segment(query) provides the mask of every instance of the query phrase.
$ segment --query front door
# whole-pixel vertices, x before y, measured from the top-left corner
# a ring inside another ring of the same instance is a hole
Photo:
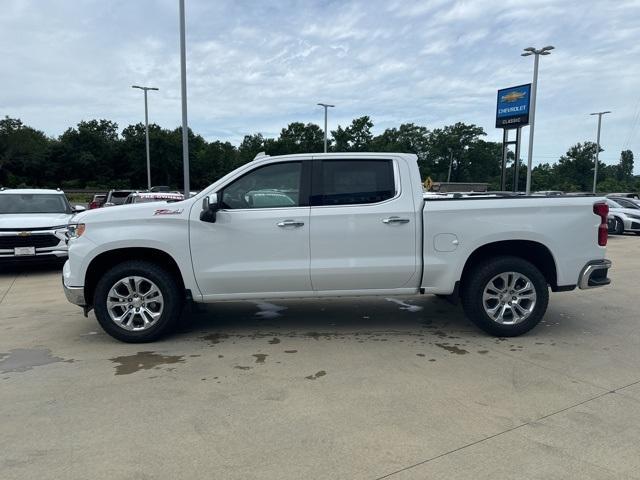
[[[219,191],[220,206],[215,223],[199,221],[199,211],[191,216],[190,238],[193,266],[198,285],[203,295],[212,298],[219,294],[228,298],[230,294],[248,298],[284,292],[297,292],[301,294],[311,291],[309,264],[309,201],[310,161],[294,161],[262,165],[234,180]]]

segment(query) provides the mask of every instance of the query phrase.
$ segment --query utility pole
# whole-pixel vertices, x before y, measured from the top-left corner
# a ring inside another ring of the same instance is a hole
[[[451,149],[449,149],[450,157],[449,167],[448,172],[447,183],[450,183],[452,169],[453,157],[453,150]]]
[[[327,144],[328,142],[327,137],[328,139],[327,132],[327,122],[328,108],[332,108],[336,106],[334,105],[322,103],[318,103],[317,105],[324,107],[324,153],[327,153]]]
[[[180,46],[181,74],[181,90],[182,112],[182,138],[184,187],[184,199],[190,198],[189,156],[188,139],[187,104],[186,66],[185,26],[185,5],[184,0],[179,0]]]
[[[537,85],[539,58],[540,55],[549,55],[551,50],[552,50],[556,47],[550,46],[546,46],[541,49],[537,49],[533,47],[528,47],[524,49],[525,53],[520,54],[523,56],[535,55],[534,64],[533,80],[531,90],[530,126],[529,135],[527,172],[526,185],[526,194],[529,195],[531,190],[531,178],[532,166],[533,146],[535,119]]]
[[[151,188],[151,176],[150,157],[149,134],[148,111],[148,105],[147,92],[150,90],[159,90],[158,88],[141,86],[136,85],[132,85],[132,88],[136,89],[140,89],[144,91],[145,118],[145,132],[146,150],[147,172],[147,189],[150,190]]]
[[[611,113],[611,111],[604,111],[600,112],[591,113],[590,115],[598,115],[597,138],[597,146],[595,158],[594,174],[593,189],[593,193],[596,193],[599,156],[600,146],[600,142],[601,124],[602,116],[605,114]]]

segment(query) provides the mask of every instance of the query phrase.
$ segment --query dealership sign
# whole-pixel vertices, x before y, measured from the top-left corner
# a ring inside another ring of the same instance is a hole
[[[516,128],[528,125],[529,121],[530,96],[531,90],[531,83],[519,86],[498,90],[497,98],[496,127],[506,129]]]

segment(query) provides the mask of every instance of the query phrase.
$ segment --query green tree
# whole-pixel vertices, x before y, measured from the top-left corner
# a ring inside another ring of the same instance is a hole
[[[625,150],[621,152],[618,167],[617,165],[616,177],[619,182],[632,182],[633,178],[634,158],[632,150]]]
[[[373,124],[369,116],[363,116],[353,120],[349,126],[344,129],[340,126],[335,130],[331,132],[335,146],[332,151],[366,151],[370,149],[373,138],[371,131]]]
[[[16,186],[21,185],[37,187],[45,186],[52,180],[51,173],[51,166],[49,159],[52,142],[44,133],[24,125],[19,119],[6,117],[0,121],[0,185]]]
[[[558,163],[554,169],[554,173],[556,177],[555,188],[566,191],[576,191],[588,192],[592,190],[593,184],[593,167],[597,145],[592,142],[579,143],[569,148],[565,155],[561,156]],[[605,164],[599,161],[599,178],[604,178],[602,172],[606,172]]]
[[[496,160],[499,162],[499,152],[497,159],[492,157],[484,151],[489,145],[488,141],[478,145],[481,136],[487,135],[482,128],[473,124],[469,125],[459,122],[458,123],[433,130],[430,135],[427,164],[430,164],[435,180],[443,181],[447,180],[450,162],[452,166],[451,181],[455,182],[470,181],[487,181],[494,172]],[[482,154],[477,158],[471,155],[470,150],[475,155]],[[472,177],[478,173],[480,173],[480,177]],[[490,168],[493,163],[494,168]]]
[[[321,128],[317,125],[311,123],[305,124],[301,122],[293,122],[281,130],[280,136],[274,142],[266,142],[265,146],[267,154],[274,155],[278,155],[300,153],[315,153],[323,151],[323,142],[324,134]]]

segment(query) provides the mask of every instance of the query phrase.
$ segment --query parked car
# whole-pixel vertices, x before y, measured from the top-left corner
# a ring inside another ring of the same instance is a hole
[[[69,221],[75,213],[83,211],[85,207],[77,206],[72,209],[63,191],[56,190],[25,189],[11,189],[0,191],[0,260],[22,261],[28,259],[62,259],[67,257],[66,235]]]
[[[615,202],[624,208],[628,208],[636,210],[640,210],[640,200],[628,197],[612,197],[608,196],[607,198]]]
[[[183,200],[184,196],[180,193],[170,192],[141,192],[137,193],[133,193],[128,196],[124,203],[125,204],[147,203],[154,202],[174,202]]]
[[[93,308],[100,324],[111,336],[126,342],[153,341],[176,325],[185,301],[212,302],[223,300],[380,295],[439,294],[461,299],[466,315],[481,328],[496,336],[514,336],[527,332],[544,318],[550,292],[599,287],[609,284],[607,273],[612,263],[605,258],[608,206],[601,197],[507,197],[499,195],[467,196],[460,194],[424,198],[416,155],[396,153],[330,153],[273,157],[263,156],[236,169],[192,198],[166,205],[150,204],[134,205],[124,209],[100,209],[80,214],[71,226],[69,260],[62,271],[66,298],[88,311]]]
[[[103,206],[108,207],[124,204],[128,196],[132,193],[136,193],[136,190],[112,190],[108,192],[106,200]]]
[[[565,195],[565,192],[561,191],[553,190],[549,190],[547,191],[538,191],[534,192],[534,195],[555,196],[561,196]]]
[[[95,194],[92,200],[89,204],[88,208],[91,210],[92,209],[100,208],[105,204],[107,195],[105,194]]]
[[[618,197],[623,197],[627,198],[640,199],[640,195],[638,193],[632,192],[628,192],[626,193],[611,193],[607,195],[607,198]]]
[[[609,232],[621,235],[626,232],[632,232],[640,236],[640,209],[635,202],[625,201],[628,199],[617,199],[607,198],[606,201],[609,207],[608,222],[608,228]],[[631,208],[625,205],[633,205]],[[625,203],[624,206],[621,202]]]

